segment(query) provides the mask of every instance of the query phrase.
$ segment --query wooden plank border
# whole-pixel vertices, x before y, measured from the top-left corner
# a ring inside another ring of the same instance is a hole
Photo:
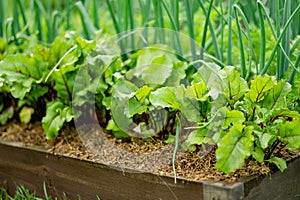
[[[165,200],[172,199],[196,200],[259,199],[297,199],[297,195],[300,195],[300,159],[294,159],[283,173],[279,172],[267,177],[253,177],[241,182],[230,184],[226,183],[204,182],[196,182],[179,179],[176,185],[172,177],[160,176],[148,173],[139,173],[135,171],[123,171],[117,168],[91,162],[63,156],[54,155],[41,150],[27,148],[16,145],[0,142],[0,184],[5,186],[11,194],[15,192],[15,184],[20,184],[32,191],[36,191],[36,195],[44,196],[43,185],[45,181],[48,195],[62,197],[64,192],[69,199],[77,199],[79,194],[82,199],[96,199],[96,194],[103,200],[118,200],[127,199],[134,200],[147,199],[152,200],[161,199]]]

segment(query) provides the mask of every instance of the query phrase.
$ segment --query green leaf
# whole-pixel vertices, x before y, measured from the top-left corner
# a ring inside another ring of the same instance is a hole
[[[42,120],[42,126],[46,133],[46,137],[47,139],[51,139],[52,137],[57,136],[59,131],[62,127],[65,122],[70,122],[73,118],[71,107],[67,106],[63,103],[60,101],[52,101],[54,102],[50,102],[47,104],[46,115]]]
[[[8,120],[9,119],[11,119],[13,117],[14,113],[14,111],[13,106],[11,106],[3,110],[0,114],[0,122],[3,126]]]
[[[21,110],[19,114],[20,121],[23,123],[28,124],[30,122],[32,114],[34,113],[34,109],[30,107],[24,106]]]
[[[177,62],[175,63],[173,64],[173,68],[171,73],[169,77],[167,79],[164,84],[164,86],[171,86],[175,87],[179,85],[180,85],[181,80],[183,80],[186,76],[185,70],[187,69],[187,64],[184,62]],[[175,62],[175,60],[173,61]]]
[[[203,81],[202,83],[196,83],[191,86],[188,86],[186,90],[186,96],[190,98],[191,99],[196,99],[200,101],[206,101],[208,98],[208,91],[206,87],[206,85]]]
[[[247,94],[251,102],[255,103],[259,102],[265,98],[265,96],[270,89],[273,88],[274,84],[275,81],[269,76],[265,76],[263,77],[259,75],[257,76],[256,76],[254,80],[251,81],[250,91]]]
[[[149,99],[152,105],[154,106],[166,108],[171,108],[177,110],[181,109],[180,108],[180,105],[177,99],[176,98],[173,88],[169,87],[163,87],[161,88],[160,88],[155,91],[151,92]]]
[[[257,145],[254,149],[254,151],[252,153],[253,158],[257,160],[259,162],[263,162],[264,160],[264,156],[265,156],[264,152],[262,148],[258,146]]]
[[[135,94],[135,98],[138,99],[136,100],[142,103],[144,103],[145,100],[149,95],[152,90],[152,88],[146,85],[142,87],[137,90]]]
[[[287,167],[286,161],[284,159],[276,157],[273,157],[268,160],[267,161],[271,163],[276,165],[282,173]]]
[[[192,131],[189,135],[187,140],[186,141],[187,144],[190,145],[200,145],[204,143],[212,143],[212,142],[211,138],[207,137],[207,129],[205,128],[199,128],[199,129]]]
[[[69,103],[72,99],[72,95],[73,87],[75,79],[77,73],[72,71],[73,72],[68,72],[64,73],[63,74],[61,70],[54,72],[54,76],[52,76],[55,83],[54,89],[56,90],[58,98],[59,97],[66,102],[64,103]]]
[[[46,67],[45,63],[38,61],[31,57],[28,57],[22,54],[7,56],[0,64],[0,77],[6,79],[4,83],[10,87],[10,92],[14,98],[23,99],[26,94],[30,92],[31,88],[34,83],[40,83],[48,71]]]
[[[108,122],[108,124],[106,128],[108,130],[112,131],[112,133],[113,133],[115,137],[120,138],[125,138],[129,137],[129,135],[122,131],[115,123],[113,119],[110,119]]]
[[[120,81],[119,79],[115,85],[113,85],[113,97],[124,99],[128,99],[127,100],[135,96],[136,92],[138,89],[138,87],[134,84],[133,83],[121,78]]]
[[[161,45],[158,45],[147,48],[145,48],[139,51],[136,56],[138,56],[136,66],[133,70],[133,75],[138,78],[140,78],[148,85],[155,87],[158,85],[162,85],[170,77],[167,83],[172,85],[175,83],[171,83],[172,80],[177,82],[182,76],[181,70],[177,72],[172,73],[173,69],[173,63],[177,63],[178,61],[177,57],[165,46]],[[179,66],[175,66],[175,68]]]
[[[225,120],[223,126],[224,129],[228,128],[230,125],[238,123],[236,124],[242,124],[246,120],[244,116],[243,112],[236,110],[231,110],[231,111],[225,108],[226,109]]]
[[[280,141],[288,143],[289,144],[285,147],[291,149],[300,149],[300,123],[299,119],[294,121],[283,123],[285,124],[280,124],[279,132],[280,136]]]
[[[262,105],[263,107],[269,109],[267,110],[272,110],[278,108],[280,109],[287,108],[286,99],[285,99],[291,90],[291,85],[288,83],[281,80],[271,89],[265,97],[263,101],[262,100]]]
[[[246,80],[245,80],[241,77],[239,72],[235,70],[235,68],[231,66],[227,66],[229,67],[225,67],[221,72],[226,74],[225,77],[226,77],[224,80],[227,85],[225,95],[231,106],[233,106],[245,93],[249,91],[249,89]]]
[[[218,148],[216,151],[217,164],[216,162],[215,168],[220,170],[227,174],[236,170],[244,165],[244,160],[250,156],[253,148],[253,142],[254,138],[252,134],[252,127],[246,127],[241,124],[234,124],[227,134],[218,142]]]
[[[147,111],[148,110],[148,106],[138,101],[134,98],[131,98],[129,101],[128,109],[129,113],[127,116],[129,117],[133,117],[136,114],[141,114]]]

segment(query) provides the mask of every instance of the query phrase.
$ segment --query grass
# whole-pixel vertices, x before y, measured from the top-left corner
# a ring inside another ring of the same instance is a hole
[[[44,193],[44,197],[37,197],[37,195],[36,194],[29,191],[28,189],[21,185],[17,185],[16,188],[15,194],[13,196],[9,194],[7,190],[5,188],[1,187],[0,188],[0,199],[3,200],[54,200],[61,199],[66,200],[68,199],[65,193],[64,192],[62,197],[52,197],[47,194],[47,191],[45,183],[43,187]],[[100,200],[100,198],[97,194],[95,197],[96,200]],[[81,196],[79,195],[77,195],[77,199],[80,200],[81,200]]]

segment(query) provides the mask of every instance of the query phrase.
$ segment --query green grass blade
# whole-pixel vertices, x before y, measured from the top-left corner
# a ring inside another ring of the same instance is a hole
[[[290,61],[290,57],[286,52],[286,51],[279,42],[279,48],[277,48],[277,56],[278,54],[276,61],[276,75],[278,80],[282,78],[285,70],[283,70],[283,74],[281,75],[280,75],[282,66],[281,63],[281,59],[284,58],[294,69],[295,67],[291,60]],[[275,32],[275,29],[266,9],[262,3],[260,1],[259,4],[261,4],[262,11],[263,11],[266,17],[268,23],[271,29],[274,38],[277,42],[278,38],[277,35],[281,34],[280,33],[280,28],[279,22],[280,24],[280,20],[279,16],[275,16],[277,17],[275,18],[279,20],[275,22],[277,23],[278,22],[276,25],[277,32]],[[279,14],[279,9],[278,11]],[[279,8],[279,6],[277,7]],[[278,25],[279,27],[277,27]],[[291,54],[290,52],[289,54]]]
[[[146,46],[146,41],[148,41],[148,26],[150,25],[148,25],[150,17],[150,14],[149,14],[151,10],[150,11],[151,7],[151,0],[146,0],[144,4],[144,1],[142,0],[138,0],[140,7],[141,10],[143,14],[142,17],[142,27],[144,27],[144,29],[142,33],[142,35],[144,39],[143,41],[142,39],[142,46]]]
[[[281,23],[280,18],[280,0],[275,0],[275,14],[276,36],[278,38],[280,34],[280,21]],[[279,54],[280,56],[280,50],[278,47],[276,53],[278,55],[276,59],[276,77],[278,81],[280,78],[280,59]]]
[[[241,69],[241,77],[245,78],[247,74],[246,66],[246,62],[244,50],[243,36],[242,31],[241,25],[239,21],[237,10],[237,6],[235,3],[234,8],[234,13],[235,17],[238,30],[238,32],[239,38],[238,36],[239,43],[240,53]]]
[[[114,27],[119,38],[121,37],[121,28],[118,22],[115,14],[113,10],[113,6],[110,0],[106,0],[106,4],[108,8],[110,15],[111,16],[113,21]],[[128,55],[127,55],[125,46],[124,45],[124,41],[122,40],[119,41],[119,46],[121,51],[121,55],[123,60],[127,60],[128,59]]]
[[[251,68],[253,59],[256,60],[254,50],[250,33],[250,28],[246,15],[245,15],[243,10],[237,5],[234,5],[235,12],[239,12],[243,20],[243,24],[245,27],[244,29],[246,29],[246,35],[248,42],[248,60],[249,60],[248,64],[248,68],[247,73],[245,79],[248,79],[250,75],[251,71]],[[258,70],[257,70],[257,74],[258,74]],[[257,68],[258,69],[257,67],[256,65],[256,70]],[[241,32],[245,33],[243,31]]]
[[[110,0],[106,0],[106,3],[110,14],[112,18],[113,24],[117,34],[120,34],[121,33],[121,29],[116,17],[115,13],[114,13],[112,4]]]
[[[66,0],[65,16],[66,23],[65,30],[69,30],[71,25],[70,18],[71,20],[71,13],[73,6],[73,1],[71,0]]]
[[[184,55],[182,53],[182,48],[179,36],[179,27],[178,27],[174,18],[165,0],[161,0],[162,5],[164,8],[170,20],[172,29],[175,31],[173,36],[174,40],[175,41],[171,42],[175,44],[175,47],[176,53],[180,56]]]
[[[128,0],[128,5],[129,9],[126,11],[130,12],[128,13],[130,24],[130,30],[134,30],[135,26],[134,13],[134,4],[132,0]],[[132,50],[135,49],[135,39],[134,34],[131,34],[131,48]]]
[[[156,32],[157,36],[160,42],[164,44],[166,43],[165,41],[164,22],[163,15],[163,11],[161,6],[161,2],[165,0],[152,0],[152,2],[154,9],[155,18],[156,26],[156,27],[160,29],[157,29]]]
[[[299,53],[296,59],[295,64],[294,63],[295,69],[294,67],[290,75],[288,82],[291,84],[293,83],[296,72],[300,73],[299,72],[298,67],[300,63],[300,55]]]
[[[77,8],[79,12],[82,23],[84,34],[84,36],[88,39],[93,39],[94,31],[95,33],[96,29],[91,21],[91,20],[88,14],[86,9],[83,5],[81,1],[79,1],[75,3],[75,8]]]
[[[265,61],[266,47],[266,39],[265,24],[265,20],[263,15],[262,8],[263,5],[262,5],[259,0],[257,3],[258,9],[259,18],[260,24],[260,37],[261,41],[260,46],[260,71],[261,73],[265,65]]]
[[[175,145],[172,158],[172,165],[174,176],[174,180],[175,184],[177,183],[177,179],[176,166],[176,158],[179,145],[179,141],[181,129],[181,123],[182,117],[179,113],[180,116],[176,115],[177,120],[176,121],[176,128],[175,141]]]
[[[30,34],[29,27],[27,23],[27,17],[26,17],[24,5],[21,1],[22,0],[17,0],[18,5],[19,7],[23,22],[25,29],[26,35],[29,36]]]
[[[279,74],[279,79],[283,78],[285,72],[288,68],[289,63],[287,59],[284,55],[285,52],[289,58],[290,54],[290,45],[291,37],[290,39],[291,30],[290,26],[288,26],[282,40],[282,46],[284,51],[282,51],[280,56],[281,60]],[[287,0],[285,1],[284,10],[284,16],[283,23],[286,23],[291,14],[291,5],[292,1],[291,0]]]
[[[13,21],[14,30],[17,32],[21,31],[20,30],[19,17],[18,5],[16,0],[12,0],[13,16],[14,20]]]
[[[179,1],[177,0],[173,0],[169,2],[171,3],[170,4],[172,15],[173,17],[177,27],[179,27],[179,11],[180,13],[179,8]]]
[[[232,65],[232,12],[233,0],[230,0],[229,3],[228,8],[229,6],[228,13],[228,46],[227,59],[227,63],[228,65]]]
[[[292,30],[292,38],[294,38],[298,35],[300,34],[300,25],[299,27],[300,21],[300,14],[299,12],[293,21],[291,26]],[[300,0],[295,0],[291,2],[292,4],[292,10],[294,10],[297,6],[298,5],[300,4]]]
[[[201,46],[200,49],[201,47],[200,52],[200,60],[203,60],[204,56],[205,46],[207,34],[208,25],[209,23],[208,24],[209,20],[211,11],[212,10],[213,0],[211,0],[209,6],[207,13],[205,22],[204,27],[203,33],[202,36]]]
[[[261,75],[265,74],[270,66],[271,62],[273,59],[275,55],[277,49],[280,44],[280,42],[282,39],[288,27],[291,23],[293,19],[294,19],[296,15],[299,11],[300,9],[300,5],[298,5],[298,6],[290,16],[289,18],[284,25],[280,34],[277,39],[276,43],[272,50],[271,54],[265,65],[263,69],[260,73]]]
[[[3,0],[0,0],[0,37],[3,37],[4,36],[4,32],[3,27],[4,24],[3,24],[5,16],[4,18],[4,14],[5,10],[4,7]]]
[[[48,42],[52,43],[55,37],[57,37],[58,33],[59,23],[60,21],[58,20],[62,19],[62,13],[60,11],[56,10],[53,12],[53,16],[52,19],[53,17],[52,28],[52,33],[51,40]]]
[[[100,27],[99,23],[100,21],[98,15],[99,1],[97,0],[93,0],[93,13],[94,25],[96,29],[99,29]]]
[[[190,41],[190,45],[192,56],[192,61],[194,61],[198,59],[197,56],[197,52],[196,48],[195,39],[194,29],[195,29],[194,25],[194,21],[193,12],[191,7],[191,3],[190,0],[184,0],[185,7],[186,11],[186,16],[187,20],[188,30]],[[176,21],[175,22],[176,24]]]
[[[215,55],[218,60],[223,61],[223,57],[221,53],[222,52],[220,48],[218,43],[216,31],[217,33],[218,31],[219,30],[215,31],[215,29],[209,17],[208,21],[208,25],[211,33],[211,40],[214,47],[215,53],[217,55]],[[205,15],[206,16],[207,16],[207,12],[205,7],[201,0],[198,0],[198,3],[200,7]],[[224,21],[222,20],[221,19],[222,23],[221,25],[224,25]],[[223,41],[222,35],[221,36],[221,41]],[[222,28],[225,26],[221,26],[221,32],[222,30]],[[204,48],[206,49],[209,47],[207,46]],[[224,32],[220,33],[222,34]]]

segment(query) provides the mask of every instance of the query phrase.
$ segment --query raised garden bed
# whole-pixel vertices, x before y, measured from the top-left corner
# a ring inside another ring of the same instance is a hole
[[[300,178],[299,174],[300,164],[300,158],[294,158],[288,163],[288,167],[283,173],[278,171],[270,175],[248,177],[234,182],[194,181],[178,178],[176,185],[172,176],[162,176],[151,173],[144,173],[134,170],[127,170],[95,162],[86,158],[80,159],[68,156],[51,153],[44,148],[35,146],[27,147],[19,142],[14,142],[0,141],[0,184],[7,188],[10,193],[14,193],[15,184],[21,184],[33,191],[38,195],[43,195],[44,191],[42,186],[44,182],[46,183],[47,193],[54,196],[58,194],[62,196],[63,192],[67,195],[68,199],[76,199],[78,194],[83,199],[96,199],[96,194],[102,199],[212,199],[295,199],[299,198],[300,190]]]

